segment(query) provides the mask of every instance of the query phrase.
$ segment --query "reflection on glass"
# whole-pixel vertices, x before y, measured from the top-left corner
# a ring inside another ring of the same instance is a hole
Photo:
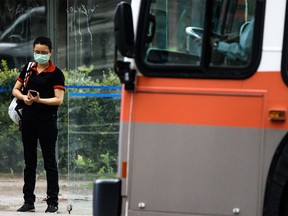
[[[93,0],[79,1],[58,1],[56,26],[58,38],[51,38],[56,41],[58,50],[54,50],[61,68],[67,74],[68,86],[78,88],[67,88],[64,104],[59,109],[59,122],[58,153],[60,176],[60,212],[66,212],[66,204],[73,204],[72,214],[83,215],[91,215],[92,209],[92,190],[94,180],[105,177],[114,178],[117,171],[119,115],[120,103],[120,83],[113,71],[114,40],[113,31],[113,19],[115,7],[119,1],[97,1]],[[55,17],[49,17],[47,6],[54,4],[47,0],[0,0],[0,59],[6,59],[8,67],[21,69],[24,64],[32,60],[33,56],[33,40],[40,35],[47,35],[48,19],[53,22]],[[22,156],[22,145],[18,129],[9,119],[6,112],[11,96],[11,89],[14,84],[19,71],[13,71],[13,76],[10,80],[0,79],[0,93],[2,117],[0,122],[1,132],[6,131],[0,138],[1,153],[0,158],[0,172],[13,176],[22,173],[23,165],[19,160]],[[45,176],[43,172],[43,160],[39,154],[36,186]],[[36,193],[40,200],[45,199],[46,187],[42,186]],[[17,186],[17,195],[13,194],[13,199],[22,197],[22,180],[19,188]],[[0,66],[0,70],[7,67]],[[9,196],[5,193],[5,199]],[[6,206],[13,208],[10,204]]]
[[[45,11],[45,0],[39,0],[35,1],[27,0],[20,0],[16,1],[1,1],[0,16],[0,60],[6,60],[10,69],[15,67],[20,69],[26,63],[33,59],[33,40],[37,37],[40,31],[45,36],[47,32],[46,23],[47,23]]]
[[[113,62],[114,48],[113,21],[114,13],[117,3],[121,1],[95,1],[93,0],[81,1],[67,0],[67,10],[66,8],[67,18],[68,42],[68,68],[73,70],[78,68],[80,66],[87,66],[94,65],[94,73],[98,73],[102,74],[103,70],[107,70],[108,67],[113,68]]]
[[[118,135],[120,110],[120,85],[119,80],[116,76],[112,79],[113,69],[114,46],[113,19],[116,6],[119,1],[100,1],[88,0],[84,1],[68,0],[66,9],[67,17],[67,66],[69,75],[68,102],[68,158],[69,202],[73,207],[73,212],[75,213],[80,210],[91,215],[92,209],[92,197],[93,183],[96,179],[103,178],[114,178],[117,171],[118,143]]]
[[[76,86],[71,86],[69,93],[69,152],[69,172],[69,203],[82,211],[89,212],[92,210],[92,197],[93,183],[96,179],[105,178],[115,178],[117,171],[118,143],[120,107],[120,87],[106,86],[88,86],[84,88],[79,88]]]
[[[189,1],[189,2],[181,0],[175,1],[170,1],[158,0],[151,3],[150,12],[149,26],[146,37],[146,64],[158,64],[199,65],[199,59],[200,61],[202,47],[201,42],[201,37],[204,21],[205,1]]]

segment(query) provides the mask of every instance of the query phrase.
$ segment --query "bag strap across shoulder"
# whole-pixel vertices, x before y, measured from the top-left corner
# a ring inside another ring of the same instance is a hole
[[[34,62],[29,62],[27,67],[26,72],[24,79],[24,81],[22,87],[22,91],[23,91],[26,85],[26,81],[29,74],[30,70],[32,67]]]

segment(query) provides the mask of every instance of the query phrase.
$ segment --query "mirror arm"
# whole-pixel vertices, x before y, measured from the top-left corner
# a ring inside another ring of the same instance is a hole
[[[136,70],[131,70],[130,67],[130,62],[126,62],[118,60],[118,61],[115,62],[115,68],[114,68],[116,73],[120,80],[124,85],[125,90],[133,91],[135,86],[134,81],[135,83],[135,80]]]

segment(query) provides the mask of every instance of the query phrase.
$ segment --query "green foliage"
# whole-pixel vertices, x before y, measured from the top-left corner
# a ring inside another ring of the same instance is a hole
[[[69,127],[69,155],[71,158],[69,161],[69,170],[74,173],[92,173],[105,176],[103,172],[108,172],[109,177],[114,175],[110,171],[117,172],[118,139],[120,108],[120,99],[97,97],[76,97],[70,96],[68,99],[69,107],[68,111]],[[113,72],[111,71],[106,74],[103,74],[103,80],[94,80],[93,81],[86,69],[84,72],[78,71],[73,71],[69,72],[68,80],[69,86],[77,85],[94,86],[120,86],[119,80]],[[120,93],[119,90],[95,89],[73,89],[71,88],[68,93],[104,94],[113,93]],[[109,154],[109,163],[103,159],[103,156]]]
[[[5,60],[1,60],[0,69],[0,84],[1,88],[2,88],[7,91],[10,91],[10,95],[11,93],[10,89],[11,90],[15,83],[16,79],[19,74],[19,70],[15,68],[16,69],[9,70],[7,63]]]
[[[59,130],[58,139],[58,147],[59,169],[62,174],[74,174],[80,178],[84,176],[91,176],[92,180],[96,177],[107,176],[114,177],[117,170],[118,142],[119,121],[120,111],[120,99],[111,97],[70,96],[71,93],[101,94],[116,93],[120,93],[120,90],[111,90],[103,88],[72,88],[72,86],[120,86],[119,78],[111,71],[104,73],[101,80],[93,80],[89,75],[94,67],[84,67],[77,70],[68,72],[63,70],[66,79],[66,83],[69,87],[65,93],[64,103],[60,106],[58,114],[58,126]],[[0,93],[0,98],[1,102],[0,107],[0,172],[18,173],[23,171],[23,157],[21,137],[18,127],[8,117],[7,110],[12,97],[11,90],[14,85],[18,75],[19,71],[15,69],[12,70],[8,69],[6,62],[2,61],[2,70],[0,70],[0,87],[6,90]],[[40,158],[38,165],[43,166],[42,160]]]
[[[0,155],[0,171],[9,172],[11,173],[23,171],[23,163],[21,158],[23,158],[22,153],[22,145],[19,130],[17,125],[13,123],[10,119],[8,115],[8,108],[12,98],[13,98],[11,92],[14,85],[19,74],[19,72],[17,69],[9,70],[6,61],[2,60],[0,67],[0,86],[4,91],[0,93],[0,101],[1,99],[0,108],[0,150],[1,148]]]
[[[100,155],[103,165],[100,169],[97,174],[100,176],[105,176],[105,178],[111,178],[115,177],[115,172],[113,167],[114,163],[115,165],[116,159],[114,156],[110,156],[110,154],[108,151],[106,154],[102,154]]]

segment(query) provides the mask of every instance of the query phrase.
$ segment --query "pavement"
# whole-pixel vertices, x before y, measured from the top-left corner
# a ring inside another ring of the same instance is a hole
[[[92,201],[84,200],[73,200],[75,201],[69,200],[60,200],[59,203],[59,210],[57,214],[58,215],[85,216],[92,215]],[[14,198],[14,203],[10,204],[10,205],[3,208],[3,204],[1,209],[0,212],[0,216],[38,216],[44,215],[46,216],[51,214],[44,213],[47,207],[47,206],[46,202],[37,200],[35,203],[35,212],[17,212],[17,209],[23,204],[23,200],[17,200],[17,202]],[[71,209],[72,205],[72,209],[69,214],[67,208]],[[10,197],[9,201],[10,203],[12,199]],[[0,202],[3,203],[2,199]]]
[[[0,216],[44,216],[51,215],[44,212],[46,211],[47,205],[45,201],[46,193],[46,179],[38,179],[36,183],[35,193],[36,197],[35,206],[35,212],[17,212],[17,209],[23,205],[23,193],[22,195],[23,179],[21,178],[10,178],[4,177],[0,175]],[[59,183],[60,187],[59,200],[59,211],[57,215],[62,215],[85,216],[92,215],[92,195],[91,182],[85,181],[73,181],[61,180]],[[69,214],[67,209],[73,207]]]
[[[0,215],[3,216],[44,216],[51,215],[51,214],[49,214],[37,211],[33,212],[20,212],[4,211],[0,211]],[[71,212],[70,214],[62,212],[58,213],[54,215],[65,215],[78,216],[83,216],[83,214],[79,214]],[[90,215],[92,215],[91,213]],[[53,215],[55,214],[52,214]]]
[[[46,216],[51,214],[45,213],[37,211],[33,212],[18,212],[4,211],[0,211],[0,215],[3,216]],[[79,214],[71,212],[70,214],[63,212],[59,212],[56,214],[54,215],[64,215],[70,216],[68,215],[75,216],[83,216],[83,214]],[[93,213],[89,214],[92,215],[92,214]],[[55,214],[53,214],[51,215],[53,215]]]

